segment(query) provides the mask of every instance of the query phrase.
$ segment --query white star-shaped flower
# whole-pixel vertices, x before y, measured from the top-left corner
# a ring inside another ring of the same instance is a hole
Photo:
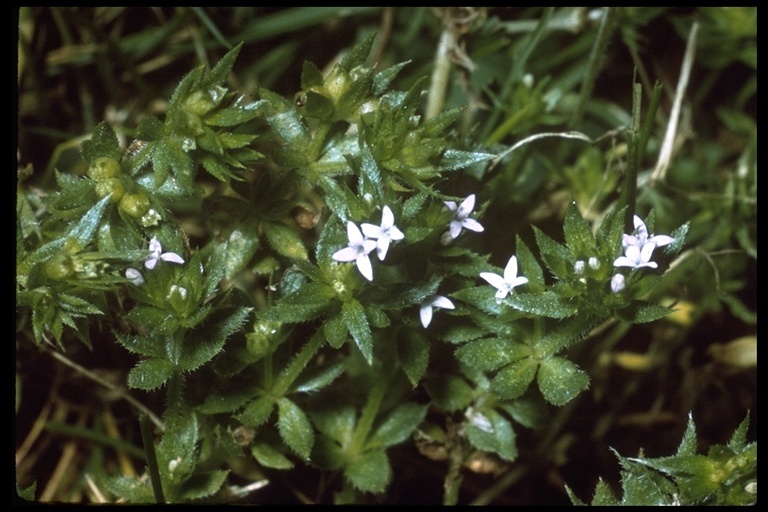
[[[508,294],[511,291],[516,287],[527,283],[529,279],[517,275],[518,268],[516,256],[513,255],[509,260],[504,270],[503,276],[498,275],[490,272],[481,272],[479,276],[497,289],[496,298],[501,299],[505,298]]]
[[[351,220],[347,224],[347,231],[349,243],[348,247],[342,249],[333,254],[332,258],[337,261],[344,262],[348,262],[355,261],[358,268],[361,273],[367,280],[372,281],[373,277],[371,263],[368,254],[374,250],[377,246],[376,241],[364,238],[359,228]]]
[[[363,234],[369,238],[377,240],[376,244],[377,254],[380,260],[384,260],[391,241],[396,241],[404,239],[404,235],[394,224],[394,214],[388,206],[384,206],[382,213],[382,219],[380,227],[366,222],[361,225]]]
[[[183,258],[178,254],[171,252],[162,253],[162,246],[155,236],[153,237],[149,243],[149,249],[151,253],[144,261],[145,267],[150,270],[154,268],[159,260],[161,260],[172,263],[183,264],[184,262]]]
[[[467,229],[471,231],[480,232],[484,231],[483,226],[476,220],[469,217],[474,208],[476,198],[474,194],[469,196],[459,205],[452,201],[444,201],[445,206],[455,214],[449,224],[449,230],[441,236],[441,243],[446,246],[453,240],[457,238],[463,229]]]
[[[433,308],[451,309],[455,309],[455,307],[451,300],[446,297],[439,295],[433,295],[426,298],[420,305],[420,317],[422,325],[426,328],[430,324],[433,314]]]
[[[633,235],[624,234],[623,236],[622,245],[625,250],[629,246],[633,245],[638,247],[641,249],[648,244],[654,244],[655,247],[661,247],[674,242],[674,238],[664,235],[648,236],[647,228],[643,221],[635,214],[633,221],[635,229]]]

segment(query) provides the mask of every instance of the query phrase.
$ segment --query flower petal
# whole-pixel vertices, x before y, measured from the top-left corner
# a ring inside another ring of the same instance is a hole
[[[348,220],[347,229],[348,239],[350,245],[354,245],[363,242],[364,238],[359,228],[352,222]]]
[[[476,198],[474,194],[472,194],[465,199],[458,208],[457,215],[460,218],[464,218],[468,216],[473,210],[475,205],[475,200]]]
[[[500,290],[505,287],[506,283],[503,277],[494,273],[488,272],[482,272],[478,275],[490,284],[495,288]]]
[[[388,250],[390,243],[390,238],[384,237],[378,240],[376,245],[378,258],[382,261],[384,260]]]
[[[358,248],[350,247],[346,247],[336,252],[332,255],[332,259],[341,262],[348,262],[355,261],[359,254]]]
[[[434,307],[438,307],[444,309],[455,309],[455,306],[451,300],[446,297],[438,295],[433,298],[429,303]]]
[[[179,255],[175,253],[171,252],[167,252],[160,255],[160,259],[164,261],[180,264],[183,264],[184,262],[183,258]]]
[[[387,229],[385,228],[390,228],[394,226],[394,216],[392,210],[388,206],[384,206],[382,212],[382,216],[381,227]]]
[[[657,247],[661,247],[669,244],[674,242],[675,240],[674,238],[666,235],[657,235],[652,237],[647,241],[650,243],[654,243]]]
[[[422,304],[420,308],[420,316],[421,322],[424,328],[427,328],[431,321],[433,314],[432,306],[428,304]]]
[[[470,218],[462,219],[461,224],[464,228],[476,232],[483,232],[484,228],[479,222],[474,219]]]
[[[510,258],[504,270],[504,276],[503,274],[504,279],[507,283],[511,283],[517,276],[517,272],[518,268],[516,256],[512,255]]]
[[[372,281],[373,279],[372,268],[370,260],[367,254],[360,254],[357,258],[356,263],[358,268],[361,273],[367,280]]]
[[[369,238],[378,239],[384,236],[384,231],[381,227],[368,223],[361,224],[362,233]]]

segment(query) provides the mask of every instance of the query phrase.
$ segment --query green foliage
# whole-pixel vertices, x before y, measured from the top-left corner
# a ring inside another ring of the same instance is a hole
[[[698,455],[695,425],[691,417],[676,455],[666,457],[648,458],[641,455],[633,458],[625,457],[616,454],[622,467],[622,499],[616,500],[602,481],[596,490],[592,505],[684,505],[736,506],[753,505],[757,502],[756,492],[757,442],[748,443],[746,437],[749,421],[748,415],[734,433],[728,445],[712,445],[706,455]],[[568,489],[569,495],[574,504],[584,504]]]
[[[568,450],[574,437],[598,440],[610,426],[634,417],[651,396],[667,413],[669,390],[654,387],[698,378],[699,345],[688,336],[707,313],[728,311],[751,329],[757,322],[748,289],[756,256],[756,146],[754,118],[745,113],[756,89],[748,84],[713,116],[728,128],[697,125],[697,135],[731,142],[699,145],[679,126],[673,161],[654,165],[665,135],[653,123],[671,117],[658,100],[643,111],[637,81],[648,82],[646,33],[690,33],[690,23],[663,9],[512,8],[402,8],[335,9],[277,8],[250,18],[251,8],[179,9],[142,38],[110,38],[101,71],[116,61],[143,63],[107,81],[108,109],[126,103],[113,91],[174,55],[192,52],[177,45],[174,27],[195,21],[193,44],[199,57],[225,44],[217,64],[197,67],[150,96],[169,98],[162,116],[147,107],[126,127],[114,119],[92,124],[74,165],[61,158],[41,177],[19,168],[16,233],[17,346],[67,351],[82,342],[99,362],[111,347],[128,391],[113,390],[155,416],[156,432],[142,431],[147,463],[145,475],[121,476],[106,462],[98,478],[105,492],[132,503],[220,503],[241,499],[260,480],[327,503],[384,503],[405,478],[443,473],[444,504],[457,504],[471,489],[460,487],[468,470],[494,474],[494,485],[478,494],[476,504],[499,497],[520,478],[591,461]],[[692,419],[675,456],[620,458],[623,494],[619,501],[600,479],[592,504],[753,504],[757,445],[746,441],[746,419],[728,444],[698,455]],[[754,73],[754,37],[752,9],[699,9],[707,70],[745,64]],[[694,114],[713,99],[707,94],[719,75],[712,74],[684,104]],[[77,10],[50,8],[59,28],[83,15]],[[625,58],[614,53],[627,48],[638,71],[623,86]],[[121,32],[127,25],[121,21],[86,38]],[[104,8],[100,16],[122,18],[122,8]],[[165,46],[175,49],[154,60],[142,60]],[[232,17],[231,34],[212,21]],[[19,54],[46,45],[23,42]],[[725,363],[712,355],[712,376]],[[34,496],[35,488],[17,488],[21,496]],[[594,90],[610,80],[612,93]],[[265,33],[282,36],[264,45]]]

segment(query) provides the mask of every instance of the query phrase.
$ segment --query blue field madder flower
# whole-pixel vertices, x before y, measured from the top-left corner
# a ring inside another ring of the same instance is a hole
[[[528,279],[521,276],[517,276],[518,266],[516,256],[513,255],[509,260],[505,268],[502,276],[489,272],[481,272],[479,276],[497,289],[496,296],[497,299],[502,299],[506,297],[508,293],[516,287],[527,283]]]
[[[149,244],[149,249],[151,253],[144,261],[145,267],[150,270],[154,269],[158,261],[161,260],[172,263],[183,264],[184,262],[183,258],[178,254],[171,252],[162,253],[162,246],[155,236],[153,237]]]
[[[469,217],[474,208],[476,198],[474,194],[469,196],[459,205],[452,201],[444,201],[446,208],[455,213],[449,224],[449,230],[441,236],[440,240],[443,245],[447,245],[453,240],[457,238],[463,229],[467,229],[471,231],[480,232],[484,231],[483,226],[476,220]]]
[[[366,222],[361,225],[362,231],[365,236],[377,240],[376,244],[377,254],[380,260],[384,260],[391,241],[396,241],[404,239],[404,235],[394,224],[394,215],[388,206],[384,206],[382,213],[382,219],[380,227]]]
[[[333,259],[340,262],[348,262],[355,261],[358,268],[361,273],[367,280],[372,281],[373,277],[371,263],[368,255],[377,247],[377,243],[373,240],[365,238],[360,230],[352,221],[347,222],[347,233],[349,242],[348,246],[336,252],[332,256]]]
[[[655,248],[667,245],[674,242],[674,238],[665,235],[649,236],[646,226],[640,218],[635,215],[633,219],[635,229],[633,235],[623,234],[622,244],[625,254],[614,261],[614,267],[624,267],[639,268],[644,267],[657,268],[657,264],[650,259]]]
[[[420,307],[420,317],[422,325],[426,328],[430,324],[433,314],[433,308],[451,309],[455,309],[455,307],[451,300],[446,297],[439,295],[431,295],[421,302]]]

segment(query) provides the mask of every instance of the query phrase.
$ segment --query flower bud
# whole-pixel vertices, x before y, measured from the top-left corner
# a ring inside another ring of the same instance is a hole
[[[611,289],[613,293],[619,293],[626,287],[625,278],[622,274],[615,274],[612,278],[610,284]]]
[[[97,182],[95,186],[95,190],[98,196],[102,198],[111,195],[110,202],[115,203],[121,200],[125,191],[121,178],[108,178]]]
[[[86,175],[95,181],[101,181],[110,178],[115,178],[119,175],[121,170],[119,162],[116,159],[107,157],[100,157],[91,162]]]
[[[118,205],[119,209],[128,215],[135,218],[140,218],[146,214],[150,207],[150,202],[146,195],[141,192],[131,193],[124,194]]]
[[[45,275],[51,279],[60,280],[69,277],[74,271],[72,259],[69,255],[62,253],[58,253],[49,260],[44,263],[43,270]]]

